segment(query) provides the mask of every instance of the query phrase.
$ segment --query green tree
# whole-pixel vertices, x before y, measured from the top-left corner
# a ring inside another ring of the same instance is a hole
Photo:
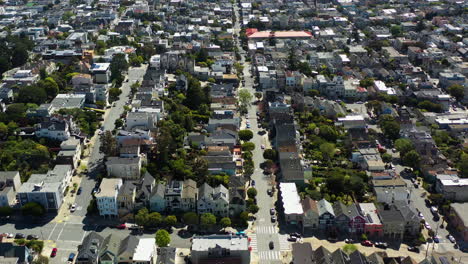
[[[380,120],[379,119],[380,126],[384,134],[385,135],[390,139],[396,140],[395,139],[399,138],[400,128],[400,124],[390,115],[381,115]]]
[[[18,96],[18,102],[27,103],[41,104],[47,101],[47,94],[45,90],[42,87],[34,85],[29,85],[31,86],[25,86],[20,88]]]
[[[167,230],[163,229],[160,229],[156,232],[155,237],[156,243],[158,247],[167,247],[170,243],[171,240],[170,235]]]
[[[109,96],[111,100],[111,101],[115,101],[118,100],[119,96],[122,94],[122,90],[121,89],[117,87],[114,87],[109,89]]]
[[[215,225],[216,223],[216,216],[210,213],[205,213],[201,215],[200,220],[200,224],[203,229],[209,229]]]
[[[224,228],[231,226],[231,219],[229,217],[225,217],[220,220],[220,225]]]
[[[266,149],[263,154],[264,159],[271,160],[275,161],[277,158],[277,152],[273,149]]]
[[[253,132],[250,130],[241,130],[238,132],[238,136],[240,140],[244,141],[248,141],[252,139],[253,137]]]
[[[8,127],[5,123],[1,122],[0,123],[0,138],[8,135]]]
[[[142,226],[146,226],[148,225],[149,217],[149,212],[147,208],[143,208],[138,211],[138,212],[135,216],[135,221],[137,225]]]
[[[411,150],[402,157],[402,161],[405,166],[407,166],[417,169],[415,168],[419,168],[419,165],[421,161],[421,157],[420,156],[415,150]]]
[[[123,119],[119,118],[120,119],[116,119],[114,123],[115,127],[115,128],[119,128],[123,126],[124,124],[124,123]]]
[[[102,134],[101,139],[100,151],[102,152],[107,156],[116,156],[118,151],[118,146],[116,138],[112,135],[111,131],[106,131]]]
[[[350,254],[357,250],[357,246],[353,244],[347,244],[343,246],[343,250],[345,253],[349,255]]]
[[[331,126],[327,125],[323,125],[319,127],[319,131],[320,129],[319,135],[326,140],[330,142],[336,142],[336,140],[338,136],[336,129]]]
[[[458,168],[459,168],[461,175],[459,175],[463,178],[468,178],[468,154],[464,152],[463,151],[460,157],[460,160],[458,164]]]
[[[372,78],[366,78],[364,79],[359,82],[360,86],[367,88],[373,86],[374,84],[374,79]]]
[[[55,98],[59,91],[59,87],[57,83],[53,78],[49,77],[46,78],[38,82],[38,86],[42,87],[46,93],[49,99],[50,98]]]
[[[185,224],[190,225],[198,225],[199,221],[198,215],[194,212],[188,212],[183,215],[183,220]]]
[[[122,79],[123,81],[122,74],[123,72],[128,70],[129,65],[124,54],[116,54],[112,59],[111,64],[110,62],[111,80],[113,80]]]
[[[39,217],[39,216],[43,216],[45,214],[45,210],[43,206],[41,204],[34,202],[29,202],[22,206],[21,210],[23,214],[23,215]]]
[[[7,206],[2,206],[4,207],[0,207],[0,216],[9,216],[13,214],[13,209],[11,207]]]
[[[148,219],[148,226],[153,228],[156,227],[160,226],[163,221],[163,218],[160,213],[156,212],[153,212],[149,214]]]
[[[384,161],[382,162],[389,163],[392,161],[392,155],[388,153],[385,153],[381,155],[382,160]]]
[[[253,151],[255,148],[255,144],[251,142],[246,142],[244,143],[243,143],[241,147],[242,149],[242,151]]]
[[[398,150],[399,151],[401,155],[403,155],[408,152],[414,149],[412,142],[408,139],[404,138],[401,138],[396,140],[394,145],[395,145],[396,150]]]
[[[395,25],[391,27],[390,30],[391,34],[395,37],[401,36],[401,35],[403,31],[402,32],[402,27],[398,25]]]
[[[171,226],[171,227],[176,225],[177,223],[177,217],[174,215],[170,215],[165,217],[164,221],[167,226]]]
[[[330,143],[326,142],[326,143],[321,144],[319,148],[323,156],[326,160],[331,160],[335,154],[336,150],[335,144]]]
[[[13,50],[12,54],[11,63],[12,67],[18,67],[24,65],[27,61],[29,57],[28,50],[26,46],[20,43],[19,42]]]
[[[239,94],[239,100],[241,107],[245,107],[246,108],[250,106],[253,98],[252,94],[246,89],[240,89]]]
[[[449,86],[448,89],[449,94],[454,97],[459,101],[461,101],[464,97],[465,90],[463,86],[456,84]]]
[[[248,197],[252,199],[256,199],[255,198],[257,195],[257,190],[254,188],[252,187],[248,189],[247,192]]]
[[[248,211],[253,214],[255,214],[259,211],[259,207],[257,205],[253,204],[248,207]]]

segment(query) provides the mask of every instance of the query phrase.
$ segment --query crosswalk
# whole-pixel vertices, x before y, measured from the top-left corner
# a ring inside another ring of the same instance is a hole
[[[256,229],[256,233],[259,234],[273,234],[278,233],[275,226],[257,226]]]
[[[260,260],[280,260],[281,258],[281,252],[279,251],[273,251],[269,250],[271,251],[260,251],[258,255]]]
[[[288,240],[286,239],[288,239],[288,235],[279,235],[278,238],[279,236],[279,241],[280,251],[286,251],[290,250],[290,244]]]
[[[257,238],[256,234],[251,234],[250,236],[249,234],[250,242],[249,246],[251,247],[252,251],[252,252],[256,252],[258,250],[257,245]]]

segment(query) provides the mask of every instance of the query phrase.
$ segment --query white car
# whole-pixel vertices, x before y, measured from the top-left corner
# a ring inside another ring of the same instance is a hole
[[[261,147],[261,149],[265,149],[265,145],[262,144]]]
[[[448,238],[452,243],[456,243],[456,242],[455,238],[451,235],[449,235]]]
[[[7,238],[13,238],[14,236],[14,234],[13,233],[9,233],[7,236]]]
[[[70,212],[75,212],[76,210],[76,206],[77,208],[76,204],[72,204],[70,208]]]
[[[429,223],[425,223],[425,225],[426,229],[431,230],[432,229]]]

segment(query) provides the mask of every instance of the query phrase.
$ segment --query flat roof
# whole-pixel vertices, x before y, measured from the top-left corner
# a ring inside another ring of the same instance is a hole
[[[268,38],[272,37],[279,38],[312,38],[312,34],[310,32],[306,31],[258,31],[260,32],[255,32],[249,35],[248,34],[248,38]]]
[[[228,235],[211,235],[209,236],[197,236],[193,238],[192,243],[192,250],[197,251],[207,251],[211,248],[221,247],[224,248],[237,251],[244,250],[248,250],[248,241],[247,237],[242,236]]]
[[[303,208],[297,190],[295,183],[280,183],[280,187],[281,195],[282,200],[285,214],[303,214]]]
[[[137,246],[134,253],[133,257],[133,261],[151,261],[153,256],[155,253],[155,247],[156,249],[155,242],[155,238],[140,238]]]

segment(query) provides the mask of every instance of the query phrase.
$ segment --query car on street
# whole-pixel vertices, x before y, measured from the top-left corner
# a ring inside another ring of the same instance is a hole
[[[425,224],[425,228],[429,230],[431,230],[432,229],[429,223],[426,222]]]
[[[270,240],[269,245],[270,250],[274,249],[274,244],[272,240],[271,242]]]
[[[376,242],[374,245],[379,248],[386,249],[388,246],[388,244],[384,242]]]
[[[14,236],[14,234],[13,233],[9,233],[8,235],[7,233],[7,238],[13,238]]]
[[[352,239],[345,239],[345,241],[344,239],[345,243],[350,244],[352,244],[356,242]]]
[[[291,236],[294,236],[298,238],[302,237],[302,235],[296,232],[288,234]]]
[[[418,247],[410,246],[412,247],[408,247],[407,250],[412,252],[419,253],[420,251]]]
[[[270,211],[270,215],[275,215],[275,208],[271,208]]]
[[[58,249],[57,248],[53,248],[51,252],[50,258],[51,257],[55,257],[57,253]]]
[[[272,193],[271,189],[267,189],[267,194],[270,196],[272,196],[273,193]]]
[[[456,243],[456,242],[455,238],[451,235],[449,235],[447,236],[450,241],[450,242],[455,243]]]
[[[438,236],[434,236],[433,239],[435,243],[439,243],[440,241],[439,237]]]
[[[75,258],[75,253],[70,253],[68,259],[68,261],[73,262]]]
[[[276,216],[271,216],[271,222],[274,223],[275,223],[277,219],[276,220]]]
[[[99,187],[96,187],[92,190],[92,194],[95,194],[100,192],[100,191]]]
[[[82,191],[82,187],[79,187],[77,191],[77,195],[80,195]]]
[[[252,180],[251,182],[251,186],[255,186],[255,180]]]
[[[435,206],[431,206],[431,208],[430,209],[433,214],[437,214],[438,212],[438,208]]]
[[[261,146],[262,151],[263,150],[265,149],[265,145],[263,143]]]
[[[361,245],[368,247],[372,247],[373,245],[373,243],[372,242],[368,240],[365,240],[361,242]]]
[[[75,212],[77,207],[76,203],[75,203],[73,204],[72,204],[70,208],[70,212]]]
[[[120,224],[115,227],[118,229],[126,229],[126,224]]]
[[[17,233],[15,236],[15,239],[24,239],[26,236],[25,235],[21,233]]]
[[[30,234],[30,235],[27,236],[27,240],[38,240],[39,236]]]
[[[246,128],[250,128],[251,127],[249,123],[248,125],[247,123]]]
[[[290,236],[290,238],[289,236],[287,240],[291,242],[297,242],[298,238],[294,236]]]

